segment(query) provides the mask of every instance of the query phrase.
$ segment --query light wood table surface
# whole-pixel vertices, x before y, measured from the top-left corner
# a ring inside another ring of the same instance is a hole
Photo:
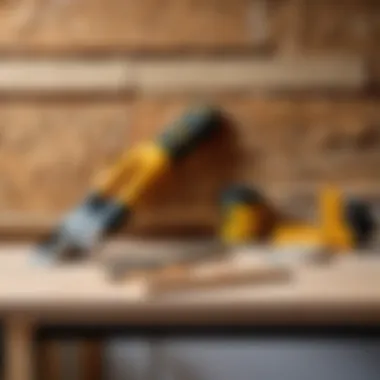
[[[31,375],[31,343],[34,325],[48,323],[119,323],[127,325],[162,324],[220,325],[227,324],[297,324],[378,324],[380,320],[380,255],[342,255],[329,264],[312,265],[303,263],[294,272],[290,281],[286,283],[245,286],[166,296],[159,298],[147,298],[142,287],[138,283],[127,285],[112,284],[107,279],[103,269],[95,260],[53,268],[34,268],[30,262],[31,247],[26,245],[5,245],[0,248],[0,316],[6,328],[4,336],[7,356],[7,380],[29,380]]]

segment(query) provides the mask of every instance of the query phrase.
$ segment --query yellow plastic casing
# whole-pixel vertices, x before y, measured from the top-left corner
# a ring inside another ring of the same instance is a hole
[[[278,226],[275,230],[273,236],[274,245],[280,246],[290,244],[322,245],[331,248],[337,252],[348,252],[354,245],[354,237],[345,219],[345,205],[342,192],[335,187],[329,186],[322,190],[319,201],[320,213],[319,220],[316,225],[296,224],[291,223]]]
[[[320,219],[320,227],[323,237],[328,245],[336,249],[340,252],[347,252],[354,247],[355,243],[353,234],[349,227],[345,218],[345,204],[342,191],[335,187],[330,186],[323,189],[320,199],[320,208],[321,212]]]
[[[300,245],[319,245],[324,244],[323,240],[322,231],[318,228],[314,226],[308,225],[294,224],[290,223],[288,224],[280,225],[274,230],[273,237],[273,242],[275,246],[283,246],[295,244]]]
[[[220,233],[220,239],[227,244],[242,244],[252,240],[255,236],[259,226],[259,208],[252,205],[242,204],[237,203],[230,206],[225,214]]]
[[[145,191],[159,178],[167,172],[170,166],[171,162],[170,158],[166,151],[158,145],[153,142],[147,142],[127,152],[118,162],[118,163],[101,178],[96,187],[99,193],[106,197],[111,197],[122,204],[129,206],[134,206],[139,200]]]

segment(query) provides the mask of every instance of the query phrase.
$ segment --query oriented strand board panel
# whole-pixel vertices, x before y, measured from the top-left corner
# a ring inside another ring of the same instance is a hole
[[[375,0],[342,0],[333,2],[328,0],[315,1],[313,0],[300,0],[303,11],[302,43],[307,50],[351,52],[367,53],[374,49],[378,49],[380,45],[379,41],[380,7],[380,3]]]
[[[129,107],[127,101],[96,101],[90,102],[78,100],[63,102],[53,102],[0,103],[0,208],[1,212],[12,211],[46,213],[64,209],[78,200],[87,189],[94,175],[107,164],[110,164],[127,145],[129,129]]]
[[[265,0],[138,0],[64,0],[11,0],[0,3],[0,47],[16,50],[28,49],[57,50],[75,50],[82,47],[90,50],[101,48],[110,50],[123,48],[138,51],[200,49],[204,48],[217,49],[249,47],[260,46],[268,40],[270,26],[265,9]]]

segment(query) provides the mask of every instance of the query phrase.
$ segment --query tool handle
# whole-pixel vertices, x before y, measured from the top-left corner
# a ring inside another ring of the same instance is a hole
[[[208,106],[204,106],[192,109],[181,118],[170,126],[158,137],[157,142],[168,154],[172,159],[176,160],[185,156],[198,147],[198,145],[213,135],[221,124],[222,120],[222,115],[219,110]]]
[[[135,151],[132,164],[128,165],[128,169],[124,174],[124,178],[125,184],[122,186],[114,197],[117,202],[132,207],[136,204],[147,189],[170,168],[170,160],[166,153],[157,145],[153,143],[148,143],[142,146],[141,146]]]
[[[126,152],[118,161],[114,166],[99,177],[95,184],[95,193],[99,194],[106,197],[111,197],[115,192],[122,182],[128,181],[128,177],[131,173],[135,174],[129,193],[125,190],[122,198],[128,199],[137,192],[144,182],[148,181],[150,177],[154,176],[154,170],[157,169],[160,173],[160,168],[167,165],[167,160],[176,160],[181,158],[189,153],[194,149],[204,140],[211,136],[220,124],[221,119],[221,115],[219,111],[210,107],[199,107],[190,111],[172,125],[156,139],[156,141],[146,143]],[[138,175],[138,170],[142,171]]]
[[[111,197],[123,181],[125,173],[133,169],[136,163],[139,158],[137,149],[132,149],[123,154],[121,158],[109,169],[100,174],[95,181],[94,189],[97,189],[93,192],[102,197],[106,198]]]

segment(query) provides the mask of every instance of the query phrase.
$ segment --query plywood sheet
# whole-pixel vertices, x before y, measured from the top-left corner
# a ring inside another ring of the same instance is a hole
[[[367,53],[374,49],[378,49],[379,44],[378,35],[380,9],[380,5],[378,1],[368,0],[359,1],[355,0],[344,0],[337,2],[333,2],[326,0],[316,2],[312,0],[301,0],[303,8],[302,30],[303,34],[301,39],[302,45],[306,51],[325,51]]]

